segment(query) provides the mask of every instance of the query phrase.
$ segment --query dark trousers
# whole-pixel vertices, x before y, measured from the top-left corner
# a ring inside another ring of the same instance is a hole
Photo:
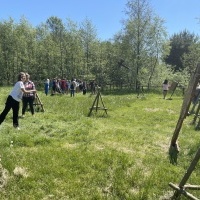
[[[76,90],[72,89],[70,90],[71,96],[72,97],[73,96],[74,98],[75,91]]]
[[[29,103],[30,110],[32,114],[33,115],[34,115],[34,111],[33,104],[35,97],[33,96],[29,97],[23,97],[22,100],[23,103],[22,108],[22,115],[24,115],[27,107]]]
[[[4,110],[3,111],[0,115],[0,124],[4,121],[7,115],[11,108],[12,108],[13,112],[13,125],[14,127],[18,127],[19,125],[18,120],[19,106],[19,102],[13,99],[12,96],[9,95],[6,101]]]

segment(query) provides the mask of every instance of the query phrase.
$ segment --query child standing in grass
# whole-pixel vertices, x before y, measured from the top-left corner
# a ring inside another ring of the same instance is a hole
[[[169,86],[168,81],[169,80],[165,79],[162,85],[163,91],[163,99],[165,99],[168,91],[169,90]]]
[[[11,108],[12,108],[13,112],[13,127],[17,129],[19,129],[18,117],[20,104],[21,98],[22,100],[23,93],[30,94],[28,93],[36,92],[36,90],[28,90],[30,91],[25,90],[25,88],[24,83],[26,79],[26,75],[24,72],[20,72],[18,76],[18,80],[15,84],[11,92],[7,98],[4,109],[0,115],[0,124],[4,121],[7,115]]]

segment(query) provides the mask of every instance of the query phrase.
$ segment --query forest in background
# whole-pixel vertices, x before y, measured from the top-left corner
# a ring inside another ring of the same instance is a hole
[[[164,19],[160,18],[152,9],[149,0],[127,0],[125,9],[126,17],[123,21],[121,30],[110,39],[106,41],[101,41],[98,37],[96,28],[90,19],[85,18],[80,25],[70,19],[63,20],[55,16],[51,16],[44,22],[35,27],[32,26],[25,17],[21,18],[18,24],[11,18],[0,21],[0,85],[12,85],[16,80],[16,75],[21,71],[27,72],[31,75],[31,79],[38,83],[43,83],[46,78],[54,78],[56,77],[70,79],[74,77],[78,79],[88,81],[94,78],[98,84],[102,86],[109,84],[117,85],[126,84],[133,88],[137,88],[139,84],[150,88],[153,86],[160,86],[164,79],[178,82],[183,86],[187,85],[189,77],[197,65],[200,53],[200,45],[199,36],[186,30],[183,30],[171,36],[167,33]]]

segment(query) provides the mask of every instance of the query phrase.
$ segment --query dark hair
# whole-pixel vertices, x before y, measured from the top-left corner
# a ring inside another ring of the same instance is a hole
[[[163,83],[164,84],[168,84],[168,80],[166,78]]]

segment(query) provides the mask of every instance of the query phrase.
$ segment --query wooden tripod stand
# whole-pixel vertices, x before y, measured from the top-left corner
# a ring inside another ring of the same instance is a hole
[[[89,117],[94,109],[97,113],[98,110],[104,110],[107,115],[107,108],[105,108],[101,95],[99,89],[97,93],[97,94],[91,108],[90,109],[88,116]],[[99,99],[100,101],[100,102],[102,105],[102,107],[99,106]]]
[[[40,106],[41,107],[41,111],[44,112],[44,108],[42,103],[37,93],[35,95],[35,99],[33,104],[36,108],[36,106]]]

